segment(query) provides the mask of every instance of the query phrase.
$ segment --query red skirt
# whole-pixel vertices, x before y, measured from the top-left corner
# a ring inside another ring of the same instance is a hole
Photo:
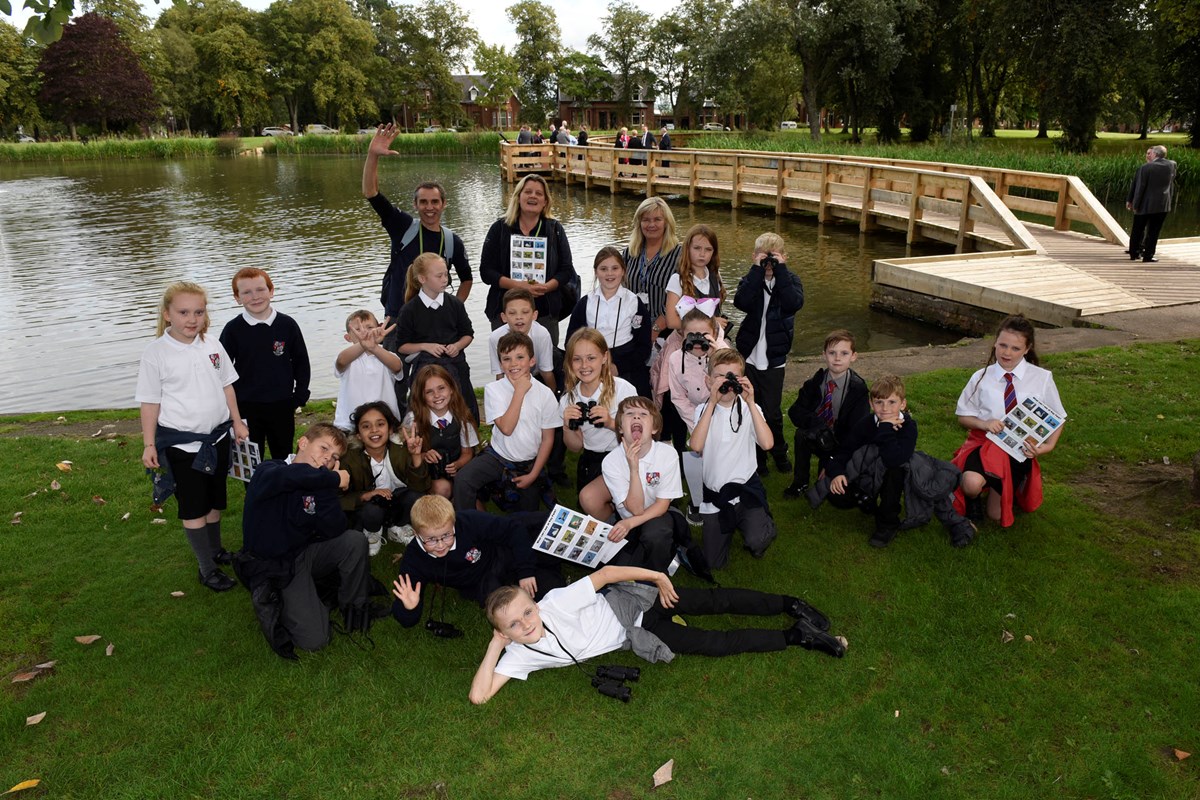
[[[1019,487],[1013,486],[1008,453],[986,437],[986,431],[971,430],[966,440],[952,458],[952,463],[964,470],[967,457],[977,449],[986,474],[999,479],[1002,483],[1001,502],[1001,527],[1009,527],[1014,523],[1013,505],[1014,497],[1019,508],[1025,512],[1031,512],[1040,507],[1043,499],[1042,481],[1039,462],[1033,458],[1029,478]],[[960,486],[954,493],[954,508],[961,514],[966,514],[966,499]]]

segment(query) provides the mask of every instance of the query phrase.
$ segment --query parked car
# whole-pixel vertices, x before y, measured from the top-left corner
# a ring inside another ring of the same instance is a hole
[[[443,132],[456,133],[457,131],[454,127],[446,128],[439,125],[433,125],[425,128],[423,133],[438,133]]]
[[[716,122],[711,122],[703,124],[703,130],[708,131],[727,131],[730,129],[728,127]]]
[[[675,130],[675,124],[673,123],[666,123],[662,126],[668,130]]]
[[[25,134],[18,134],[16,139],[17,143],[35,143],[36,139]]]
[[[356,135],[374,135],[377,129],[373,127],[359,128]]]
[[[262,128],[261,135],[266,136],[295,136],[294,132],[288,126],[276,127],[275,126]]]
[[[311,124],[306,126],[305,131],[306,135],[335,135],[339,133],[339,130],[335,128],[331,128],[322,124]]]
[[[780,125],[780,130],[796,130],[798,126],[796,121],[783,121]]]

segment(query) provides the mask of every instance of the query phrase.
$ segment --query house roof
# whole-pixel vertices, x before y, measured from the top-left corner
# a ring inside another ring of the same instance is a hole
[[[475,75],[468,74],[464,75],[453,75],[452,78],[460,87],[460,102],[465,103],[477,102],[471,96],[471,90],[475,89],[477,94],[482,94],[490,90],[492,85],[486,75],[479,74]],[[519,100],[514,88],[511,94]]]

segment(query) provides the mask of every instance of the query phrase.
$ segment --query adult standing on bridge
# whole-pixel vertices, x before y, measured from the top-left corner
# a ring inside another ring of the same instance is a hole
[[[465,247],[456,233],[441,224],[446,205],[444,188],[436,182],[424,182],[417,187],[414,194],[415,217],[397,208],[378,190],[378,162],[381,157],[399,155],[389,147],[399,132],[393,123],[378,126],[369,146],[362,177],[362,193],[379,217],[391,240],[390,263],[383,280],[381,299],[385,312],[385,327],[395,320],[404,301],[407,270],[412,261],[423,252],[437,252],[455,271],[460,279],[456,295],[459,300],[465,302],[471,290],[473,279]]]
[[[503,295],[511,288],[526,288],[534,295],[540,323],[547,328],[556,346],[559,339],[559,324],[565,312],[569,314],[578,298],[568,297],[569,305],[564,305],[563,288],[578,286],[569,243],[563,227],[551,214],[551,200],[545,179],[538,174],[528,174],[518,182],[510,196],[505,215],[495,221],[487,233],[480,258],[480,277],[490,286],[485,311],[493,330],[503,324],[501,317]],[[552,365],[539,365],[539,369],[551,369]]]
[[[1158,238],[1167,213],[1171,210],[1173,183],[1177,167],[1176,162],[1166,158],[1167,149],[1161,145],[1156,145],[1146,150],[1146,163],[1137,170],[1127,198],[1126,207],[1135,214],[1130,235],[1129,252],[1131,260],[1141,259],[1147,263],[1157,262],[1155,255]]]

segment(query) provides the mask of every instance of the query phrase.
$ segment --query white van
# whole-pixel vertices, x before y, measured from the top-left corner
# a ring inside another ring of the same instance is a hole
[[[796,121],[783,121],[780,125],[780,130],[795,130],[798,126]]]

